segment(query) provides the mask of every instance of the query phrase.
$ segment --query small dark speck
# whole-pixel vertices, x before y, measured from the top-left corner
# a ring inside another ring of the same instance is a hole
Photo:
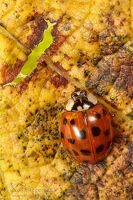
[[[104,133],[106,137],[107,136],[110,134],[110,130],[106,130]]]
[[[75,142],[75,140],[71,138],[69,138],[68,141],[70,144],[74,144]]]
[[[130,113],[126,115],[131,118],[133,121],[133,112],[130,112]]]
[[[96,153],[101,153],[103,151],[104,147],[103,143],[102,145],[99,145],[96,149]]]
[[[73,149],[74,150],[72,150],[75,156],[78,156],[79,155],[78,152]]]
[[[23,149],[26,150],[26,146],[23,146]]]
[[[70,66],[73,66],[75,64],[71,63]]]
[[[88,70],[84,70],[84,77],[86,78],[87,77],[89,73]]]
[[[67,151],[67,152],[71,154],[71,152],[68,148]]]
[[[117,127],[115,123],[113,122],[115,121],[111,121],[112,128],[113,126],[114,128]]]
[[[104,108],[103,110],[103,114],[106,115],[107,113],[107,112]]]
[[[84,160],[83,163],[86,164],[88,163],[88,160]]]
[[[66,125],[67,123],[67,119],[65,117],[63,120],[63,124]]]
[[[62,131],[60,134],[60,135],[62,139],[64,139],[64,135]]]
[[[85,130],[81,130],[80,133],[80,134],[79,138],[82,139],[86,139],[86,131]]]
[[[111,144],[111,141],[108,141],[107,145],[107,149],[110,148]]]
[[[74,78],[75,81],[79,81],[79,79],[75,77]]]

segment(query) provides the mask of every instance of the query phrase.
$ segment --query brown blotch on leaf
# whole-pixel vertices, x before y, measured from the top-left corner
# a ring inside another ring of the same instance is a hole
[[[7,65],[4,66],[2,71],[1,72],[1,73],[3,77],[3,83],[1,84],[6,84],[12,81],[13,81],[20,71],[25,61],[23,61],[19,59],[17,59],[15,64],[11,67]]]
[[[59,26],[63,19],[63,16],[61,17],[60,18],[56,23],[56,24],[53,29],[52,32],[53,40],[53,44],[50,46],[51,47],[46,50],[47,55],[51,56],[55,53],[56,53],[60,46],[64,43],[67,38],[66,36],[62,35],[58,29],[58,24]]]
[[[28,48],[32,49],[42,40],[45,28],[46,30],[48,26],[45,20],[44,20],[42,15],[37,13],[36,12],[34,16],[32,16],[31,20],[32,20],[29,24],[30,28],[32,29],[30,30],[33,30],[32,34],[30,34],[27,38],[27,43],[25,44]]]
[[[54,75],[50,78],[50,82],[57,88],[61,87],[62,86],[66,87],[68,83],[68,81],[64,78],[59,75]]]

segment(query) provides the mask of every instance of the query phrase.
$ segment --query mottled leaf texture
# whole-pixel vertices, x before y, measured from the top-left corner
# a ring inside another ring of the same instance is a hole
[[[132,187],[133,181],[132,176],[133,170],[132,166],[133,136],[133,103],[132,99],[133,95],[133,38],[132,33],[133,23],[133,0],[77,0],[73,1],[67,0],[0,0],[0,100],[0,199],[5,200],[37,200],[115,200],[133,200]],[[113,146],[109,156],[98,164],[94,165],[74,161],[69,152],[62,146],[59,131],[59,124],[65,103],[72,93],[77,87],[82,88],[95,93],[100,101],[107,106],[113,117],[112,125],[116,128],[117,135],[113,143]],[[53,44],[42,54],[34,71],[15,87],[11,85],[2,85],[12,81],[17,75],[28,58],[30,53],[40,42],[47,27],[48,19],[53,25]]]

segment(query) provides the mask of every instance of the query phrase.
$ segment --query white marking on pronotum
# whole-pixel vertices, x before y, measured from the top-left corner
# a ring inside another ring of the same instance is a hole
[[[67,103],[66,106],[66,110],[71,111],[73,106],[74,106],[74,100],[70,98]]]
[[[78,106],[77,109],[78,111],[82,111],[84,109],[80,106]]]
[[[83,105],[84,110],[90,109],[89,108],[90,106],[86,104]]]

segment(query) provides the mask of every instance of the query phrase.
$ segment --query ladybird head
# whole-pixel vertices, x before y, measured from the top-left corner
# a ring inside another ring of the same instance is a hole
[[[66,105],[66,110],[69,111],[82,111],[87,110],[92,107],[96,105],[97,104],[97,100],[95,96],[92,94],[91,93],[87,94],[88,93],[84,90],[80,91],[74,91],[71,96],[71,97],[68,101]]]

